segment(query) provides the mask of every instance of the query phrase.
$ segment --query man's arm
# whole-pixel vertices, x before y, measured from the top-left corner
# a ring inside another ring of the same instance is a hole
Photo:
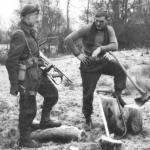
[[[118,44],[114,29],[112,28],[114,27],[108,26],[108,31],[110,43],[107,45],[99,47],[102,49],[100,50],[106,52],[112,50],[110,51],[114,51],[118,50]]]
[[[20,57],[22,53],[25,48],[26,44],[25,45],[25,41],[21,33],[17,32],[12,36],[10,44],[10,49],[8,55],[8,57],[6,63],[6,67],[8,71],[9,77],[9,78],[11,85],[10,93],[14,95],[17,94],[18,88],[18,77],[19,61]]]
[[[80,30],[72,32],[72,33],[68,35],[65,39],[65,43],[68,49],[72,51],[75,56],[78,56],[80,54],[80,50],[76,47],[75,42],[77,40],[81,38],[87,33],[88,27],[83,27],[85,28],[81,28]]]

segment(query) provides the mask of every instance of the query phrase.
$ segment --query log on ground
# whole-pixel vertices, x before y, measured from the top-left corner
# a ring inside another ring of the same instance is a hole
[[[39,130],[32,132],[31,137],[36,140],[42,142],[47,142],[52,141],[62,143],[67,143],[73,141],[78,141],[82,139],[85,135],[85,132],[84,131],[77,128],[78,127],[71,126],[67,126],[63,125],[63,126],[55,128],[50,128],[43,130]]]

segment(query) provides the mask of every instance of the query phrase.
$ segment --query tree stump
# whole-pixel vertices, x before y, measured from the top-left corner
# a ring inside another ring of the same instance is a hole
[[[121,115],[121,113],[118,106],[117,100],[114,98],[113,98],[106,96],[100,95],[100,99],[101,98],[104,111],[108,126],[110,133],[115,133],[117,135],[122,135],[124,133],[125,129]],[[121,106],[121,108],[127,129],[127,131],[128,131],[134,134],[139,134],[137,133],[141,132],[143,126],[142,115],[142,107],[138,107],[137,105],[125,105],[125,106],[123,109]]]
[[[63,143],[67,143],[73,141],[78,141],[82,139],[85,135],[85,132],[84,131],[79,129],[76,127],[71,126],[67,126],[63,125],[63,126],[55,128],[50,128],[43,130],[39,130],[32,132],[31,137],[36,140],[42,142],[47,142],[51,141]]]
[[[138,105],[125,105],[123,112],[123,115],[126,121],[126,123],[128,131],[134,134],[137,134],[142,131],[143,126],[142,115],[142,108],[137,106]]]
[[[102,104],[104,111],[104,112],[106,118],[109,130],[110,133],[114,133],[118,135],[122,135],[124,132],[125,128],[122,120],[121,115],[118,104],[116,99],[111,97],[100,95],[101,101],[102,99]]]

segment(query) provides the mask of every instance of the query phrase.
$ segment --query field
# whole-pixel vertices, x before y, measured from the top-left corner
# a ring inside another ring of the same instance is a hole
[[[83,126],[84,120],[81,110],[82,106],[82,86],[79,68],[80,62],[73,56],[70,55],[57,58],[52,58],[51,61],[67,75],[73,82],[73,86],[68,86],[65,81],[60,85],[57,86],[59,93],[59,101],[54,108],[52,112],[52,117],[58,119],[65,125],[69,125],[77,127],[81,130]],[[7,73],[6,69],[4,65],[0,65],[0,128],[0,149],[17,149],[17,145],[16,143],[18,135],[17,129],[18,123],[18,97],[11,96],[9,93],[9,87],[10,87]],[[130,51],[123,51],[114,53],[126,66],[129,72],[140,87],[150,92],[150,53],[146,50],[132,50]],[[98,138],[105,134],[102,120],[98,104],[99,97],[95,92],[94,97],[94,112],[92,116],[94,124],[94,128],[89,132],[87,132],[87,138],[83,141],[67,143],[67,144],[54,143],[54,142],[43,143],[43,147],[38,150],[96,150],[100,149],[99,145],[96,142]],[[122,139],[121,139],[124,143],[124,150],[150,150],[150,104],[148,101],[143,108],[143,131],[137,135],[128,134]],[[127,88],[124,92],[123,97],[128,104],[134,103],[134,98],[139,95],[129,81],[127,83]],[[103,88],[113,89],[113,77],[102,75],[97,85],[96,89]],[[43,99],[40,95],[37,95],[37,102],[38,110],[36,120],[40,121],[41,107]]]

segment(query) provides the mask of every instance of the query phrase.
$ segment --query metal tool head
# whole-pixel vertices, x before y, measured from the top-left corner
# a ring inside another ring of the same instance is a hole
[[[105,141],[109,141],[109,143],[114,143],[120,145],[124,143],[120,140],[113,139],[112,137],[109,137],[105,135],[102,135],[101,138],[101,140]]]
[[[146,93],[141,96],[137,98],[135,98],[135,101],[138,106],[142,106],[143,105],[148,101],[150,100],[150,95]]]
[[[124,143],[123,142],[119,140],[113,139],[110,137],[103,135],[102,135],[100,139],[97,140],[97,141],[100,145],[102,150],[103,149],[111,149],[115,150],[118,149],[122,149]]]

